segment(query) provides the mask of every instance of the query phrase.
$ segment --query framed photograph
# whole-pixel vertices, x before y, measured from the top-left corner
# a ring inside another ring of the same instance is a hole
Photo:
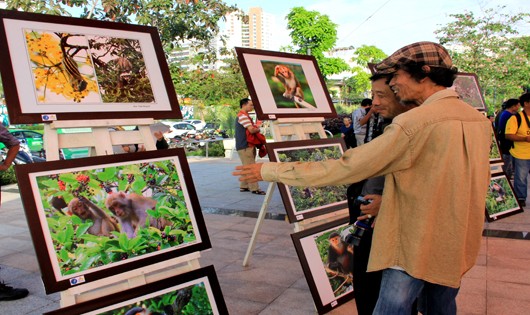
[[[489,158],[490,164],[494,164],[503,163],[503,161],[498,144],[497,138],[495,132],[492,125],[492,141],[490,147]]]
[[[213,265],[199,269],[121,292],[45,313],[45,315],[76,315],[87,314],[96,315],[149,314],[185,314],[224,315],[228,312]]]
[[[2,60],[0,68],[9,115],[11,123],[18,124],[39,123],[56,120],[101,119],[116,118],[182,118],[178,102],[157,29],[152,27],[13,11],[0,10],[0,56]]]
[[[300,261],[316,307],[319,314],[323,314],[349,301],[354,298],[353,283],[353,263],[354,247],[344,242],[344,238],[351,233],[352,225],[348,225],[348,218],[331,222],[293,234],[291,236]]]
[[[180,148],[164,150],[36,163],[16,166],[16,172],[21,191],[22,200],[40,268],[46,292],[50,293],[65,290],[72,286],[93,281],[187,254],[207,249],[211,246],[184,150]]]
[[[486,104],[480,87],[477,75],[472,73],[457,73],[456,78],[451,89],[455,90],[459,95],[463,101],[469,104],[475,108],[480,111],[487,111]]]
[[[348,208],[346,192],[349,185],[317,187],[296,187],[278,183],[278,186],[290,223],[301,221],[308,218],[317,216],[334,211]],[[322,161],[330,159],[339,159],[343,154],[346,149],[343,139],[319,139],[317,140],[310,140],[292,141],[268,143],[266,145],[270,161],[275,162],[318,161]]]
[[[519,204],[516,197],[511,183],[504,173],[492,174],[486,201],[486,217],[489,222],[494,221],[498,219],[518,213],[523,212],[522,208]]]
[[[255,107],[258,119],[263,120],[274,120],[278,118],[293,117],[303,118],[308,117],[336,117],[336,112],[322,75],[318,67],[316,59],[312,56],[236,47],[236,52],[241,69]]]

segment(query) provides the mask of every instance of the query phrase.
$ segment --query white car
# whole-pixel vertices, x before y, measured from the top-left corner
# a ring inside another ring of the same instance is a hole
[[[196,133],[196,127],[192,124],[185,122],[174,122],[170,127],[170,131],[167,133],[163,135],[169,139],[171,139],[177,136],[180,136],[194,134]]]
[[[186,119],[188,120],[183,120],[183,122],[186,122],[191,124],[195,126],[196,130],[201,130],[206,126],[206,122],[205,122],[201,120],[191,119]]]

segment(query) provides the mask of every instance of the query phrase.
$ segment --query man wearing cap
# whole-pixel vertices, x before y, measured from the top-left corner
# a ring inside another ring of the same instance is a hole
[[[412,303],[418,296],[423,314],[456,314],[456,298],[462,275],[474,266],[480,247],[484,217],[485,199],[490,179],[489,152],[491,140],[491,123],[473,107],[460,100],[455,91],[446,88],[451,86],[457,71],[445,49],[437,43],[421,42],[403,47],[375,67],[378,72],[393,74],[390,86],[402,101],[416,103],[420,106],[396,117],[381,136],[362,146],[346,151],[341,159],[321,162],[291,163],[268,163],[246,166],[238,166],[233,174],[247,181],[261,180],[279,182],[294,186],[314,186],[337,185],[357,182],[370,177],[385,175],[385,188],[375,227],[368,271],[383,270],[381,290],[374,314],[409,314]]]

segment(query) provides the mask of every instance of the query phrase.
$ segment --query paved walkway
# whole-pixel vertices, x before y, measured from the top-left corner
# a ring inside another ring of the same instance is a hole
[[[256,217],[264,197],[239,192],[237,179],[229,175],[239,161],[224,159],[190,159],[190,164],[193,178],[205,217],[213,248],[201,254],[201,266],[213,264],[216,269],[226,302],[231,314],[249,315],[254,314],[268,315],[279,314],[301,315],[316,314],[304,275],[290,238],[294,226],[283,220],[279,220],[285,213],[278,191],[274,192],[269,209],[273,219],[266,220],[259,235],[256,248],[248,267],[241,266],[256,221]],[[494,233],[502,236],[520,238],[484,237],[477,265],[464,276],[458,300],[459,314],[522,314],[528,314],[530,307],[530,237],[527,233],[530,229],[530,212],[526,212],[485,225],[487,230],[513,231],[509,233]],[[25,314],[38,314],[59,308],[60,294],[45,295],[40,276],[39,269],[16,185],[2,187],[2,199],[0,229],[0,279],[16,286],[27,287],[31,295],[22,300],[0,303],[2,314],[14,315]],[[335,309],[330,314],[356,314],[354,301]],[[261,188],[265,190],[268,184],[261,183]]]

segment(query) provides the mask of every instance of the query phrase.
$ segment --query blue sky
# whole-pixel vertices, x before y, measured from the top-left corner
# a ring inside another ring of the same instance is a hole
[[[530,12],[530,0],[506,0],[502,1],[488,0],[312,0],[303,1],[299,0],[224,0],[228,4],[236,5],[245,11],[252,7],[261,7],[264,11],[275,15],[278,26],[277,33],[278,45],[286,45],[290,43],[286,24],[285,17],[292,7],[301,6],[308,10],[314,10],[329,16],[332,21],[338,25],[338,38],[337,47],[369,45],[374,45],[389,54],[403,46],[413,42],[426,40],[437,41],[433,31],[453,20],[447,15],[457,13],[462,13],[466,10],[474,12],[475,16],[481,16],[485,9],[497,7],[500,2],[507,7],[502,11],[510,15],[521,12]],[[530,35],[530,24],[517,25],[517,28],[522,35]]]

